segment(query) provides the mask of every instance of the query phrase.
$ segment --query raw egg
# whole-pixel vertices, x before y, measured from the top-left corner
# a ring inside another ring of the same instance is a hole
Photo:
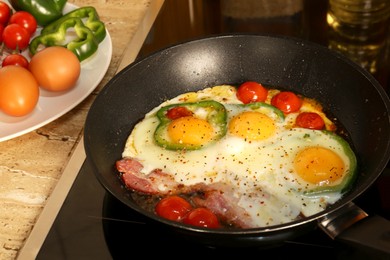
[[[58,92],[68,90],[75,86],[80,75],[81,67],[79,60],[75,54],[67,48],[59,46],[51,46],[43,49],[38,52],[32,57],[29,65],[29,69],[37,80],[41,88],[50,91]]]

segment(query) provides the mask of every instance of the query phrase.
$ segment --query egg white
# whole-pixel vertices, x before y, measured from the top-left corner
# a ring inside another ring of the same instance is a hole
[[[329,192],[320,196],[309,196],[305,192],[318,186],[306,182],[294,173],[293,166],[294,157],[300,149],[317,145],[335,151],[343,160],[347,168],[349,168],[349,158],[343,154],[343,147],[336,141],[321,131],[297,128],[279,133],[277,137],[267,141],[247,143],[240,138],[230,139],[226,138],[220,145],[221,157],[225,161],[220,164],[225,165],[226,175],[225,181],[236,187],[237,196],[241,198],[240,205],[248,211],[257,226],[271,225],[285,223],[293,220],[301,213],[306,217],[322,211],[329,205],[340,199],[342,195],[339,191]],[[312,138],[303,138],[309,134]]]
[[[299,150],[311,146],[320,146],[330,149],[338,154],[348,169],[349,165],[349,159],[343,152],[342,145],[322,132],[308,129],[291,127],[291,122],[282,119],[270,109],[261,108],[261,112],[265,114],[275,122],[275,134],[268,139],[259,141],[248,141],[228,133],[218,142],[199,150],[191,151],[177,151],[167,150],[155,144],[153,134],[160,121],[154,115],[159,108],[166,105],[183,102],[194,102],[202,100],[212,99],[225,104],[228,114],[228,122],[234,116],[248,109],[248,108],[236,105],[242,103],[236,98],[234,86],[219,86],[196,92],[186,93],[165,102],[148,113],[142,121],[135,126],[126,143],[122,156],[137,158],[144,166],[142,172],[146,174],[155,169],[161,169],[165,172],[173,175],[176,181],[185,185],[192,185],[202,182],[208,184],[215,182],[225,182],[235,187],[235,197],[240,198],[239,206],[243,207],[252,217],[253,225],[259,227],[280,224],[292,221],[301,214],[308,216],[315,214],[325,209],[328,204],[332,204],[341,198],[342,194],[336,191],[318,196],[309,196],[304,192],[316,186],[306,182],[294,173],[293,160]]]

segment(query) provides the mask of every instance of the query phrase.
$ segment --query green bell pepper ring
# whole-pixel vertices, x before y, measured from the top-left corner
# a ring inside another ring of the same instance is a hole
[[[51,33],[41,34],[31,40],[29,47],[29,51],[33,56],[38,50],[39,46],[43,45],[47,47],[52,46],[63,46],[75,53],[78,58],[80,62],[84,60],[89,57],[97,51],[99,44],[95,37],[93,33],[89,28],[84,25],[83,21],[79,18],[69,18],[62,21],[61,25],[57,27],[57,30]],[[70,41],[66,41],[67,29],[73,28],[77,36],[77,38]]]
[[[285,117],[283,112],[277,108],[269,104],[262,102],[252,102],[254,103],[242,104],[237,104],[237,106],[245,108],[245,107],[249,107],[250,109],[262,112],[263,110],[272,112],[272,113],[276,114],[277,118],[281,121],[284,121]]]
[[[340,136],[331,131],[323,130],[318,130],[328,135],[339,143],[341,144],[343,151],[348,158],[350,164],[349,169],[345,174],[342,180],[339,184],[332,186],[319,186],[316,188],[304,192],[304,195],[309,196],[316,196],[320,194],[324,194],[332,192],[339,192],[343,193],[349,189],[357,177],[358,165],[356,156],[352,148],[348,142]],[[305,137],[310,139],[310,136]]]
[[[57,31],[59,26],[66,20],[69,18],[79,18],[83,19],[85,26],[89,28],[93,32],[95,37],[99,43],[104,39],[106,35],[106,30],[105,25],[101,20],[100,22],[99,16],[95,8],[91,6],[87,6],[85,7],[81,7],[63,15],[62,17],[57,20],[46,26],[42,29],[41,34],[45,34],[50,33]],[[85,22],[84,18],[87,18]]]
[[[209,100],[190,103],[184,103],[174,104],[163,107],[158,111],[157,111],[156,115],[160,122],[155,131],[154,135],[154,139],[157,144],[162,147],[169,150],[197,150],[209,145],[222,138],[226,134],[227,114],[225,107],[220,103],[215,101]],[[201,109],[207,111],[206,119],[212,126],[215,132],[214,136],[210,142],[206,144],[198,145],[171,142],[168,137],[167,131],[169,124],[172,120],[167,117],[167,111],[175,107],[184,107],[191,111],[196,111],[194,110]]]
[[[17,11],[21,10],[26,11],[30,13],[34,16],[37,21],[38,25],[45,26],[50,23],[60,18],[63,14],[63,10],[68,0],[9,0],[11,6]]]

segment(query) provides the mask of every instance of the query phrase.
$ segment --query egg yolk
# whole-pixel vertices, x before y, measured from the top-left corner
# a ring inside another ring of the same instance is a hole
[[[338,154],[331,150],[326,148],[320,147],[309,147],[299,152],[295,158],[294,162],[294,166],[296,171],[298,175],[306,181],[313,184],[320,185],[329,185],[343,177],[345,166],[343,161]]]
[[[275,130],[275,126],[274,122],[271,118],[264,114],[259,112],[251,111],[246,111],[232,118],[229,124],[229,132],[233,135],[244,138],[245,139],[251,141],[263,140],[268,138],[274,134]]]
[[[204,144],[208,142],[212,139],[214,131],[212,127],[208,121],[191,116],[185,116],[174,120],[169,124],[168,129],[168,134],[172,142],[182,144],[195,145],[195,146]]]

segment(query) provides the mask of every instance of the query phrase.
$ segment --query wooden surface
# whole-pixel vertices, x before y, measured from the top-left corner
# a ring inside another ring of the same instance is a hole
[[[96,8],[112,39],[113,51],[112,59],[107,72],[101,82],[92,94],[75,108],[58,119],[36,130],[13,139],[0,143],[0,259],[15,259],[35,225],[47,202],[67,168],[73,168],[68,165],[81,139],[85,119],[89,108],[100,89],[122,68],[134,58],[126,52],[128,44],[132,41],[135,34],[139,31],[143,21],[148,14],[148,9],[155,0],[69,0],[68,2],[80,6],[92,5]],[[82,148],[78,147],[79,152],[82,156]],[[141,38],[138,45],[142,45]]]

